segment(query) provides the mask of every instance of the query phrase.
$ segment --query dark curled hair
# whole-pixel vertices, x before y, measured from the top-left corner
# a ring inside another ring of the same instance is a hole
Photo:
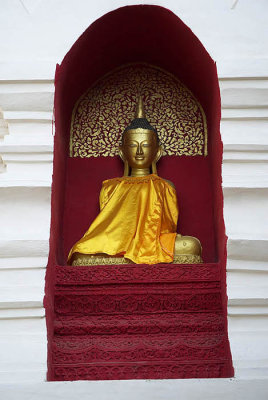
[[[159,139],[158,134],[156,129],[150,125],[149,121],[145,118],[135,118],[135,119],[131,121],[130,125],[124,130],[123,135],[124,137],[124,135],[127,131],[136,129],[140,128],[152,131],[156,134],[157,141],[159,144]]]

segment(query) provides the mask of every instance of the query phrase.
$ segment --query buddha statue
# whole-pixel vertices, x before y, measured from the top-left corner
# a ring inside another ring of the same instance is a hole
[[[120,156],[124,163],[124,176],[103,181],[100,197],[100,212],[84,235],[71,249],[67,261],[72,265],[90,265],[127,264],[134,263],[139,264],[178,263],[201,263],[202,248],[198,239],[190,236],[183,236],[177,233],[178,209],[176,191],[173,183],[158,176],[156,165],[161,156],[161,148],[156,130],[150,124],[145,115],[141,96],[138,101],[135,118],[125,130],[122,137],[122,144],[119,150]]]

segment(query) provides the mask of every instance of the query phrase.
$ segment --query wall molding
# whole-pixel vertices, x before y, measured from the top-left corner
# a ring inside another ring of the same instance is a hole
[[[4,161],[0,165],[2,171],[0,183],[0,194],[5,200],[5,215],[14,215],[9,231],[8,226],[0,227],[0,294],[0,323],[6,324],[12,320],[17,333],[33,322],[43,321],[40,330],[41,340],[35,349],[39,349],[42,359],[46,359],[46,336],[43,303],[45,269],[48,252],[51,178],[53,154],[52,116],[54,89],[52,77],[54,73],[54,64],[49,73],[46,62],[41,69],[21,72],[19,80],[13,66],[4,76],[5,80],[0,81],[0,153]],[[243,71],[237,77],[229,75],[220,68],[220,84],[222,100],[222,116],[221,129],[224,146],[223,163],[223,180],[226,230],[229,237],[228,244],[228,263],[227,267],[229,300],[228,305],[229,331],[234,363],[237,376],[256,376],[256,372],[268,371],[268,359],[260,358],[258,343],[251,350],[250,358],[244,353],[236,336],[241,333],[243,346],[251,346],[252,332],[256,334],[260,345],[265,346],[263,338],[267,335],[268,307],[267,297],[268,281],[268,239],[264,219],[267,208],[268,170],[268,77],[262,76],[261,68],[254,76],[245,77]],[[34,219],[14,236],[18,215],[12,211],[14,206],[23,213],[32,211],[32,206],[37,207],[36,212],[43,220],[39,234],[35,234]],[[6,367],[0,363],[0,380],[6,380],[11,366]],[[21,365],[15,375],[18,380],[26,380],[25,365]],[[23,331],[21,335],[28,343],[23,354],[27,363],[27,350],[32,347],[28,335]],[[34,375],[38,381],[45,373],[45,366],[41,372]],[[21,277],[21,282],[16,282],[13,273]],[[32,362],[29,361],[29,369],[33,371]],[[0,345],[4,339],[0,337]]]

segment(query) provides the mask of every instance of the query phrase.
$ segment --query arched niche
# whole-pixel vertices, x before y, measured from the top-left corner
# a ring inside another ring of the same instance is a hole
[[[216,68],[215,64],[200,42],[178,17],[166,9],[156,6],[127,6],[105,15],[90,26],[77,41],[65,57],[61,65],[57,67],[55,79],[55,127],[54,174],[52,198],[51,256],[57,264],[65,265],[68,250],[87,228],[98,209],[98,195],[102,180],[121,174],[122,170],[119,159],[108,160],[94,159],[73,159],[69,157],[69,146],[72,112],[76,102],[83,93],[106,74],[123,65],[130,63],[144,62],[161,68],[177,77],[194,95],[203,107],[206,116],[208,133],[208,157],[185,157],[169,159],[163,158],[159,165],[159,173],[174,182],[177,187],[180,209],[179,228],[182,233],[199,237],[203,244],[205,261],[212,262],[217,260],[224,250],[224,230],[222,214],[221,170],[222,145],[219,132],[220,110],[220,96]],[[78,223],[79,213],[83,207],[79,197],[84,198],[86,182],[91,182],[92,203],[81,219],[84,222]],[[189,181],[195,179],[193,187],[189,188]],[[204,195],[196,197],[196,191]],[[75,169],[79,169],[81,173],[75,173]],[[178,171],[181,178],[178,182]]]
[[[221,181],[222,144],[219,130],[220,118],[220,97],[216,65],[195,35],[176,15],[162,7],[147,5],[138,5],[120,8],[105,15],[91,25],[81,36],[66,55],[61,64],[57,66],[55,78],[55,129],[50,248],[46,280],[46,294],[45,299],[48,333],[48,368],[53,364],[51,346],[53,335],[55,280],[58,279],[56,266],[65,266],[69,249],[83,234],[98,212],[98,196],[103,180],[122,175],[123,167],[118,157],[111,156],[89,157],[82,158],[70,156],[70,136],[73,112],[77,101],[92,87],[105,76],[115,70],[129,64],[147,64],[171,74],[185,86],[197,100],[205,114],[207,134],[206,154],[193,156],[185,155],[172,155],[161,158],[158,168],[159,175],[172,181],[177,189],[180,212],[178,229],[180,233],[198,237],[202,243],[204,264],[220,271],[222,311],[225,316],[223,331],[227,335],[226,304],[226,240],[223,216],[223,201]],[[232,376],[231,360],[229,366],[221,376]],[[49,368],[48,379],[54,379],[53,374]],[[231,359],[227,344],[227,358]]]

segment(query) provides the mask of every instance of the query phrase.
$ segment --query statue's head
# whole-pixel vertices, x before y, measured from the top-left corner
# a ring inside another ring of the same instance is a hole
[[[152,173],[156,173],[156,169],[155,164],[161,156],[161,150],[156,129],[152,127],[146,118],[141,97],[139,97],[135,118],[125,130],[122,139],[122,144],[120,148],[120,155],[125,163],[125,171],[124,175],[128,175],[128,167],[135,169],[147,169],[151,167]]]

